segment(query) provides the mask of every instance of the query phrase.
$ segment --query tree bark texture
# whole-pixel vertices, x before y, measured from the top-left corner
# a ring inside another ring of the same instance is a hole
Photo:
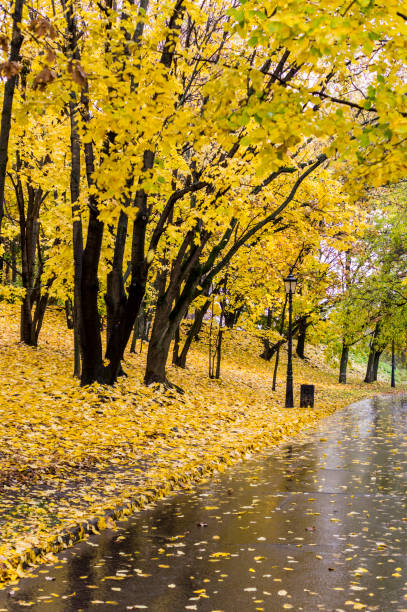
[[[376,350],[374,355],[373,362],[373,382],[376,382],[378,377],[378,370],[380,358],[383,351],[381,350]]]
[[[339,379],[339,383],[341,383],[346,384],[347,380],[347,370],[349,354],[349,346],[347,346],[343,341],[340,363]]]
[[[379,361],[380,357],[375,357],[377,350],[377,339],[379,335],[380,331],[380,327],[379,323],[377,323],[374,330],[369,352],[366,374],[364,381],[366,383],[371,383],[375,381],[375,369],[376,361],[378,366]],[[377,378],[377,370],[376,372],[376,380]]]

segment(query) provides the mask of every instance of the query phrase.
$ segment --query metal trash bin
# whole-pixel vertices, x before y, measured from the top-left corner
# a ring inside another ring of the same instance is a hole
[[[313,408],[314,404],[315,386],[307,384],[302,384],[300,390],[300,407],[308,407]]]

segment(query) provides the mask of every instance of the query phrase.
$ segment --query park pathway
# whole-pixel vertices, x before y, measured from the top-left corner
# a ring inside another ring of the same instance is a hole
[[[118,530],[108,530],[60,555],[60,561],[54,565],[40,567],[33,578],[24,579],[0,593],[0,611],[16,611],[28,608],[35,612],[68,612],[146,610],[154,612],[180,612],[185,610],[237,612],[294,610],[319,611],[377,610],[388,612],[407,610],[407,399],[374,398],[357,403],[321,422],[318,428],[275,450],[250,458],[189,492],[174,495],[120,524]]]

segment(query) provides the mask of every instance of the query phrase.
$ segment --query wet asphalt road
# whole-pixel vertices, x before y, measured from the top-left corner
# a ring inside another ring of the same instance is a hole
[[[407,611],[407,399],[376,399],[356,404],[323,421],[317,430],[297,439],[294,443],[249,459],[187,493],[177,494],[121,523],[118,530],[108,530],[60,555],[58,564],[40,567],[35,574],[0,593],[0,611],[71,612],[145,610],[156,612],[176,612],[185,610],[239,612],[262,610],[328,611],[354,610]]]

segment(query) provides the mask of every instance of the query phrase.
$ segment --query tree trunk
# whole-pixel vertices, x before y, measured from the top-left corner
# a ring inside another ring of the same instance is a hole
[[[118,222],[116,235],[112,269],[107,276],[107,288],[105,298],[107,315],[106,338],[106,344],[108,345],[112,330],[117,328],[124,310],[126,299],[123,276],[123,260],[127,235],[128,219],[127,214],[121,211]],[[130,202],[128,198],[125,205],[128,206]]]
[[[116,293],[112,302],[113,308],[111,312],[116,320],[112,323],[106,351],[106,357],[109,363],[104,372],[103,381],[111,385],[116,381],[121,369],[121,362],[145,294],[147,281],[147,276],[150,264],[145,257],[146,239],[146,230],[149,216],[148,203],[148,193],[141,185],[145,174],[153,168],[155,159],[155,151],[146,149],[143,154],[143,161],[142,174],[140,178],[140,187],[136,193],[134,201],[135,207],[138,211],[133,227],[131,269],[131,281],[128,291],[127,300],[123,293],[119,278],[114,280]],[[175,51],[174,36],[178,36],[181,26],[182,18],[185,8],[181,0],[177,0],[168,23],[168,32],[162,50],[160,61],[169,71],[172,64]],[[124,251],[125,235],[127,231],[127,215],[123,214],[126,218],[122,228],[118,228],[124,236],[122,242]],[[136,40],[139,41],[143,30],[143,20],[136,28]],[[163,346],[166,351],[166,360],[168,356],[167,337]],[[157,346],[152,347],[152,353],[161,353]],[[151,370],[152,382],[156,382],[156,374]],[[149,2],[145,2],[140,5],[144,12]],[[175,330],[171,329],[170,343]]]
[[[374,362],[376,350],[376,341],[380,331],[380,326],[378,322],[375,327],[372,340],[370,346],[368,361],[367,366],[366,375],[364,381],[366,383],[370,383],[374,381]]]
[[[299,321],[297,342],[296,351],[297,356],[301,358],[301,359],[305,359],[305,353],[304,355],[307,327],[308,329],[307,317],[301,317]]]
[[[191,292],[190,287],[185,286],[180,297],[172,308],[174,296],[179,292],[171,291],[172,283],[170,279],[170,285],[164,295],[159,296],[157,301],[156,310],[149,343],[145,376],[144,380],[146,385],[157,382],[172,386],[167,379],[165,371],[170,345],[176,329],[180,322],[184,317],[190,305],[191,299]],[[200,277],[197,273],[196,277],[192,276],[189,280],[195,287],[198,283]],[[200,247],[192,247],[198,259],[202,246]]]
[[[217,345],[216,349],[217,355],[216,365],[215,378],[218,379],[220,378],[220,370],[221,362],[222,348],[223,330],[221,327],[218,331]]]
[[[188,352],[191,346],[193,341],[198,335],[201,329],[204,317],[210,305],[210,299],[208,299],[200,309],[195,312],[195,317],[194,321],[189,330],[182,349],[177,360],[174,364],[179,367],[184,368],[186,367],[186,361]]]
[[[71,203],[73,223],[73,248],[74,270],[74,293],[73,316],[74,354],[74,377],[80,378],[81,374],[81,342],[80,333],[81,311],[81,289],[83,257],[83,236],[82,221],[78,201],[80,193],[80,178],[81,174],[80,157],[80,144],[76,118],[77,107],[75,94],[71,94],[71,101],[69,106],[71,127],[71,175],[70,179],[71,197]]]
[[[168,321],[161,313],[155,316],[147,356],[147,361],[145,377],[145,384],[148,385],[154,383],[158,383],[169,384],[166,377],[166,366],[169,350],[173,335],[170,331],[168,325]]]
[[[81,301],[82,295],[83,245],[83,228],[79,202],[81,173],[81,146],[77,123],[78,103],[77,95],[73,90],[70,95],[69,107],[70,127],[70,148],[71,156],[70,185],[72,220],[74,275],[73,321],[74,359],[74,377],[81,378],[81,365],[82,343],[81,339],[82,313]],[[80,59],[80,52],[78,44],[78,30],[73,5],[67,5],[66,1],[62,0],[69,35],[68,40],[70,57],[78,63]],[[88,171],[90,172],[88,159]]]
[[[373,382],[373,364],[375,351],[373,347],[374,346],[371,346],[369,351],[369,355],[368,360],[366,373],[364,381],[365,383],[369,383]]]
[[[342,350],[340,364],[339,379],[339,383],[341,383],[346,384],[347,380],[347,370],[349,354],[349,346],[348,346],[343,342],[342,346]]]
[[[11,243],[11,255],[12,277],[12,283],[14,286],[17,285],[17,246],[16,239],[14,238]]]
[[[137,317],[135,324],[134,324],[132,340],[130,349],[129,353],[134,354],[136,353],[136,345],[138,337],[139,320]]]
[[[86,247],[83,253],[83,258],[80,299],[81,311],[80,339],[81,343],[82,362],[81,385],[87,385],[96,381],[103,382],[103,365],[100,318],[98,307],[98,294],[99,288],[98,269],[103,233],[103,223],[99,221],[97,212],[90,208]]]
[[[270,361],[274,355],[286,341],[285,338],[280,340],[272,346],[267,338],[261,338],[264,346],[264,350],[260,357],[268,361]],[[284,322],[287,303],[287,295],[286,295],[283,308],[281,314],[279,331],[281,336],[284,328]],[[268,308],[267,317],[267,329],[270,329],[271,325],[272,317],[272,312],[270,308]]]
[[[199,258],[206,243],[209,238],[209,234],[201,231],[200,244],[195,244],[194,239],[195,232],[191,230],[185,237],[177,255],[172,263],[167,289],[160,292],[157,302],[154,320],[149,345],[145,377],[145,385],[154,382],[161,382],[169,385],[165,375],[165,365],[168,358],[169,347],[177,327],[187,311],[195,296],[195,291],[202,276],[202,269],[199,263]]]
[[[271,344],[269,340],[266,338],[262,338],[262,341],[264,346],[264,350],[260,357],[265,360],[270,361],[280,347],[287,341],[285,338],[280,340],[273,344]]]
[[[176,329],[174,337],[173,354],[172,363],[177,366],[177,362],[179,358],[179,354],[180,336],[180,324]]]
[[[280,348],[280,346],[277,350],[273,374],[273,379],[272,390],[275,391],[276,389],[276,385],[278,369],[279,362]]]
[[[379,350],[375,351],[373,362],[373,382],[377,382],[378,372],[379,361],[383,350]]]
[[[120,272],[122,253],[118,253],[119,265],[112,270],[117,273],[116,286],[117,294],[115,298],[115,318],[110,330],[106,351],[106,358],[110,362],[104,372],[104,382],[113,385],[121,371],[121,364],[124,352],[129,340],[142,304],[145,295],[149,266],[145,257],[145,247],[146,231],[148,220],[147,202],[148,194],[142,189],[138,189],[135,198],[135,204],[139,211],[134,221],[132,237],[131,278],[126,299]],[[151,151],[144,152],[143,173],[151,169],[154,162],[154,155]],[[120,238],[124,247],[125,230],[124,225],[119,236],[119,226],[116,241]]]
[[[73,322],[73,309],[72,302],[70,298],[69,298],[65,300],[65,312],[67,327],[70,330],[72,330],[74,325]]]
[[[13,180],[15,191],[19,216],[21,256],[22,260],[22,285],[25,291],[21,306],[20,325],[20,341],[31,346],[37,346],[38,339],[48,299],[48,290],[52,282],[51,278],[42,296],[41,293],[41,279],[43,268],[43,264],[39,239],[40,224],[39,219],[39,213],[41,204],[46,197],[40,188],[35,188],[28,183],[25,190],[20,177],[21,161],[17,153],[17,179]]]
[[[241,306],[231,311],[229,311],[225,306],[224,318],[225,326],[229,329],[233,329],[234,327],[237,323],[240,316],[244,307]]]
[[[0,136],[0,233],[4,212],[4,197],[5,183],[7,168],[9,139],[11,126],[13,99],[18,76],[17,74],[7,79],[4,88],[3,102],[1,115]],[[20,28],[24,4],[24,0],[16,0],[14,8],[12,32],[10,50],[9,61],[18,62],[20,59],[20,52],[23,39]]]

